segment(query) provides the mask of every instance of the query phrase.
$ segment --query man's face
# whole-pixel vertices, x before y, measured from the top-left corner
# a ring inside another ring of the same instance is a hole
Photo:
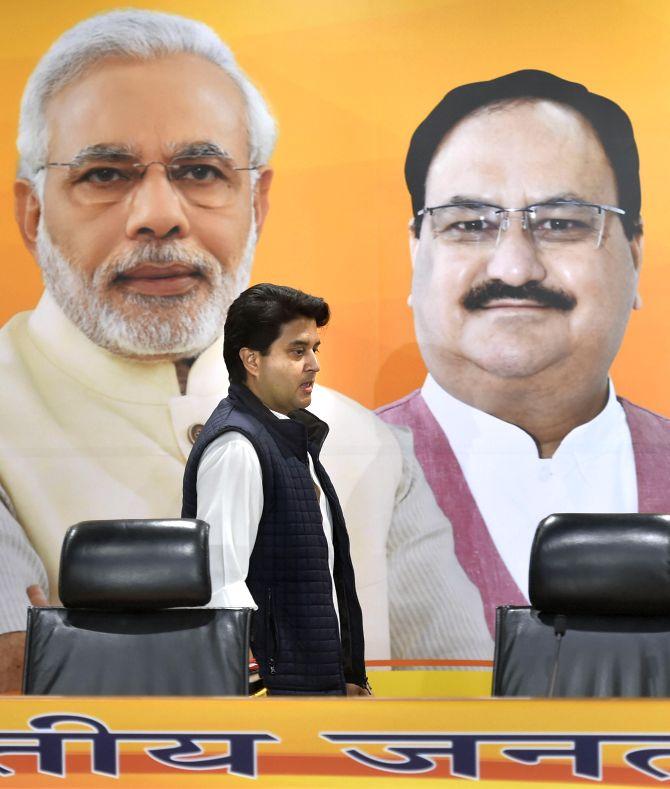
[[[188,200],[159,163],[148,167],[142,179],[112,202],[94,202],[85,197],[106,182],[119,178],[107,156],[98,162],[99,150],[125,152],[133,161],[167,163],[183,151],[218,149],[225,152],[239,168],[249,165],[246,113],[240,91],[222,70],[202,58],[184,54],[146,62],[106,59],[54,96],[47,107],[48,162],[68,162],[82,157],[87,166],[76,171],[61,167],[47,169],[43,203],[19,194],[19,216],[30,243],[32,235],[47,286],[69,317],[96,343],[117,353],[136,357],[175,358],[199,352],[220,334],[229,304],[246,285],[257,231],[268,207],[265,198],[271,172],[265,172],[254,191],[250,171],[233,171],[225,203],[211,208]],[[205,172],[193,171],[198,179]]]
[[[310,404],[314,382],[320,367],[316,356],[320,343],[316,323],[313,319],[300,317],[283,325],[280,335],[272,344],[265,355],[255,352],[252,360],[254,373],[247,381],[251,389],[268,408],[279,413],[287,414],[297,409],[307,408]]]
[[[424,218],[419,239],[411,240],[414,269],[412,299],[418,341],[430,372],[445,389],[454,388],[455,379],[467,380],[470,373],[504,379],[524,379],[550,370],[568,372],[577,370],[604,377],[620,345],[636,293],[639,244],[626,239],[620,219],[607,214],[602,244],[563,244],[542,248],[522,226],[521,214],[510,214],[510,225],[497,246],[449,243],[433,232],[430,217]],[[433,158],[426,181],[426,206],[436,206],[465,200],[508,208],[520,208],[561,198],[617,206],[617,191],[613,171],[594,132],[577,112],[551,102],[539,101],[483,110],[463,120],[447,135]],[[531,296],[512,290],[533,282],[537,295]],[[490,298],[477,299],[493,282]]]

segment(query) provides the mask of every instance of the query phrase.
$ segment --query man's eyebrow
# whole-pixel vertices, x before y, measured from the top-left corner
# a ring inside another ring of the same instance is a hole
[[[490,206],[496,208],[502,208],[506,207],[475,196],[469,195],[457,195],[452,196],[437,204],[438,205],[458,205],[478,207],[481,206]],[[575,192],[562,192],[556,194],[540,198],[533,201],[530,205],[539,205],[564,201],[591,202]]]
[[[136,161],[140,160],[139,154],[130,145],[121,143],[98,143],[87,146],[76,153],[72,158],[70,163],[75,167],[94,161],[124,161],[131,160]],[[185,143],[176,143],[168,146],[170,156],[176,158],[194,158],[210,156],[228,159],[233,159],[228,152],[215,142],[203,140]]]
[[[171,154],[174,158],[193,158],[213,156],[228,159],[232,159],[231,154],[213,141],[202,140],[184,143],[176,143],[169,146]]]
[[[573,201],[585,203],[590,203],[591,201],[576,193],[572,192],[565,192],[549,196],[535,201],[530,205],[539,205],[567,201]]]
[[[305,348],[309,347],[316,348],[320,346],[321,342],[319,339],[313,345],[310,341],[297,339],[292,341],[288,345],[289,348],[298,347]]]
[[[115,161],[136,160],[137,158],[131,147],[125,144],[103,143],[87,146],[76,153],[72,158],[70,162],[72,166],[76,167],[89,162],[98,160]]]
[[[440,205],[458,205],[479,207],[480,206],[490,206],[496,208],[501,208],[501,206],[479,197],[464,195],[457,195],[452,196],[439,204]]]

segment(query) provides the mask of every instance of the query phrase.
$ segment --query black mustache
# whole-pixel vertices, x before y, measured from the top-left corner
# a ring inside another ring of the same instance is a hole
[[[503,299],[514,299],[524,301],[532,301],[540,305],[568,312],[576,306],[576,298],[563,290],[546,288],[537,281],[530,281],[521,286],[512,286],[500,280],[490,280],[472,288],[462,301],[463,306],[470,311],[484,308],[492,301]]]

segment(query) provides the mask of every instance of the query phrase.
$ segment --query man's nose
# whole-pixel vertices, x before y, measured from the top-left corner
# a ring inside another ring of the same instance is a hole
[[[487,265],[487,274],[490,279],[496,279],[515,286],[519,286],[531,281],[542,281],[546,276],[546,271],[539,257],[530,229],[523,229],[523,214],[512,214],[509,218],[509,224],[506,230],[502,230],[498,245],[491,251]]]
[[[160,166],[149,166],[135,187],[130,197],[130,204],[126,228],[127,235],[131,238],[145,237],[155,239],[182,238],[189,234],[189,224],[182,200],[168,178],[165,168]]]
[[[317,373],[320,371],[320,367],[317,355],[314,351],[311,351],[306,354],[305,361],[305,367],[307,371]]]

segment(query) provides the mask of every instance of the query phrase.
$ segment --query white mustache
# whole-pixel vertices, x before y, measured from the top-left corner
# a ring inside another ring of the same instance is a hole
[[[156,263],[168,265],[176,263],[186,265],[216,284],[221,276],[219,263],[213,258],[184,248],[181,245],[169,242],[158,243],[148,243],[138,247],[123,255],[107,260],[96,269],[92,281],[93,286],[104,285],[138,266],[148,263]]]

